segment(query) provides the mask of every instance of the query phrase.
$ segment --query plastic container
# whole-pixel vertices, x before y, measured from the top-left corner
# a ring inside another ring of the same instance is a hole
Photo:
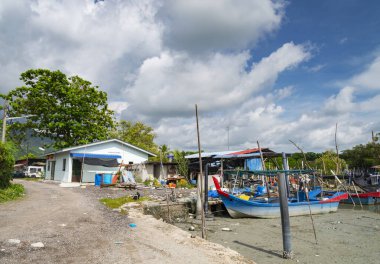
[[[112,184],[112,173],[106,173],[108,174],[103,174],[103,183],[106,184]]]
[[[95,174],[95,186],[100,186],[100,185],[102,182],[103,175],[101,174]]]

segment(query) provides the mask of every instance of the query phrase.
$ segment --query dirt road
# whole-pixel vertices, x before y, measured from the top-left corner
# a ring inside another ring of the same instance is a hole
[[[21,181],[26,188],[26,197],[20,200],[0,205],[0,263],[156,263],[252,263],[234,251],[198,238],[190,238],[190,234],[186,232],[148,216],[144,216],[137,212],[131,212],[129,217],[108,210],[93,197],[87,195],[79,189],[62,188],[54,184]],[[31,243],[43,242],[44,248],[32,248]],[[9,244],[9,239],[21,240],[19,244]],[[138,226],[134,228],[129,227],[129,223],[133,223]]]

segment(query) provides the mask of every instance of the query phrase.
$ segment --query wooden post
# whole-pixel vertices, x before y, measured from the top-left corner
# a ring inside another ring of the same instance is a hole
[[[283,152],[282,154],[283,168],[285,171],[289,170],[287,160],[286,154]],[[285,179],[287,191],[287,197],[291,196],[290,195],[290,189],[289,185],[288,172],[285,172]]]
[[[205,200],[204,204],[204,208],[205,216],[208,216],[208,178],[209,168],[208,170],[209,165],[210,164],[206,163],[205,168],[205,182],[204,187],[205,185],[204,202]]]
[[[201,198],[202,208],[201,212],[202,224],[202,238],[207,239],[206,236],[205,220],[204,203],[204,193],[203,195],[204,190],[204,186],[203,182],[204,176],[203,178],[202,161],[201,151],[200,136],[199,128],[198,115],[198,111],[197,104],[195,104],[196,115],[197,133],[198,144],[199,160],[200,177],[198,178],[202,178],[201,185]]]
[[[276,176],[278,176],[279,191],[281,219],[282,230],[283,244],[283,258],[288,259],[292,259],[293,257],[292,247],[291,240],[290,221],[289,217],[288,202],[286,190],[285,178],[285,174],[284,173],[280,173]]]

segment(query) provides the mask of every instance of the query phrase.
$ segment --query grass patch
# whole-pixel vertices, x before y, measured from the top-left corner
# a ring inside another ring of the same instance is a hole
[[[9,201],[14,200],[18,198],[23,196],[24,192],[24,186],[20,184],[11,184],[8,188],[4,189],[0,189],[0,203],[3,203]]]
[[[38,178],[34,177],[36,178],[26,177],[24,178],[19,178],[20,180],[31,181],[41,181],[44,179],[42,178]]]
[[[113,198],[104,198],[100,199],[100,202],[104,204],[108,207],[113,209],[118,208],[122,205],[126,203],[135,202],[141,202],[151,200],[147,197],[140,197],[140,199],[136,200],[129,196],[123,196],[125,197]]]

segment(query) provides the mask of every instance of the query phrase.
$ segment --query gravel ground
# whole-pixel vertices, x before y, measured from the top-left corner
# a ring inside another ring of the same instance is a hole
[[[131,209],[126,216],[106,208],[97,199],[104,197],[117,197],[129,194],[135,194],[137,191],[127,191],[120,189],[101,189],[91,186],[84,188],[62,188],[55,184],[39,182],[16,181],[22,183],[26,188],[26,196],[19,200],[0,205],[0,263],[179,263],[253,263],[235,252],[220,245],[205,241],[197,237],[192,239],[189,233],[176,227],[142,214],[139,210]],[[141,190],[142,195],[165,196],[165,190]],[[44,248],[31,248],[32,243],[43,242]],[[192,190],[180,190],[184,195]],[[135,228],[128,227],[130,223],[137,224]]]

